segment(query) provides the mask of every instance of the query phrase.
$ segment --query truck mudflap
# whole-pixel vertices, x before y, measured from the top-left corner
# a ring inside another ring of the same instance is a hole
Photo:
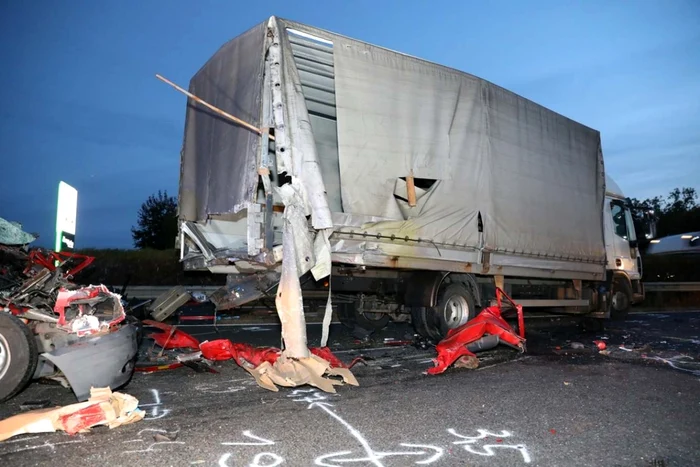
[[[40,355],[55,365],[65,376],[79,401],[89,400],[91,387],[108,387],[113,390],[125,385],[130,379],[134,371],[136,357],[138,349],[136,327],[131,324],[123,324],[115,331],[105,335],[89,336],[75,343]]]
[[[470,368],[478,368],[478,360],[474,352],[490,349],[502,343],[525,353],[525,332],[523,311],[522,306],[515,303],[498,287],[496,291],[497,305],[485,308],[473,319],[459,327],[449,331],[446,337],[436,345],[437,358],[433,360],[435,366],[427,370],[427,373],[433,375],[443,373],[452,365]],[[505,307],[516,312],[518,320],[518,333],[503,319],[504,309],[503,297],[506,301]]]

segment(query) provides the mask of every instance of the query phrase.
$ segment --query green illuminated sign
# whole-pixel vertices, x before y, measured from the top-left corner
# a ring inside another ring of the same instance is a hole
[[[63,250],[74,250],[77,212],[77,198],[78,194],[76,189],[62,181],[59,183],[57,209],[56,232],[55,252],[59,252]]]

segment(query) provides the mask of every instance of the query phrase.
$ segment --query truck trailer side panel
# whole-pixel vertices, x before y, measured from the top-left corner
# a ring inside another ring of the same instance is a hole
[[[311,128],[320,169],[327,194],[326,205],[332,209],[333,229],[331,240],[334,261],[381,266],[540,277],[602,279],[605,272],[605,246],[603,237],[604,169],[599,133],[500,87],[472,75],[295,22],[273,18],[225,45],[193,79],[190,90],[204,99],[253,124],[263,126],[265,93],[274,93],[276,83],[263,77],[270,64],[270,24],[281,38],[276,46],[281,47],[283,99],[303,92],[304,99],[294,98],[293,109],[282,99],[285,120],[268,119],[276,133]],[[195,227],[207,239],[207,218],[263,203],[255,194],[261,157],[261,135],[224,121],[199,107],[189,107],[181,176],[181,220],[198,222]],[[302,160],[306,155],[293,154],[300,148],[291,144],[287,153],[274,156],[279,173],[283,160]],[[412,193],[408,180],[415,182],[415,203],[409,203]],[[226,249],[228,245],[211,244],[213,250]],[[447,269],[440,264],[446,260],[455,263]],[[508,274],[498,270],[499,265],[511,268]],[[290,78],[298,89],[289,90]],[[322,113],[314,104],[323,104]]]

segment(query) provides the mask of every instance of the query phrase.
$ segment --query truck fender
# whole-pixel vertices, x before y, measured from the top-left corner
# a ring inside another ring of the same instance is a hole
[[[452,283],[462,283],[472,291],[477,306],[481,306],[481,296],[479,288],[473,275],[435,271],[421,271],[413,274],[406,280],[406,287],[404,297],[404,304],[408,307],[433,307],[437,305],[437,298],[440,287],[449,275]]]

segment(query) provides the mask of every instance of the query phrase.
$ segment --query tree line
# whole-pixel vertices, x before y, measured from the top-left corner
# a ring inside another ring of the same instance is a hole
[[[657,220],[657,238],[697,231],[700,231],[700,206],[697,202],[698,196],[695,188],[684,187],[672,189],[666,197],[658,196],[641,200],[635,198],[631,199],[637,237],[644,244],[644,235],[642,226],[642,211],[653,210]]]

